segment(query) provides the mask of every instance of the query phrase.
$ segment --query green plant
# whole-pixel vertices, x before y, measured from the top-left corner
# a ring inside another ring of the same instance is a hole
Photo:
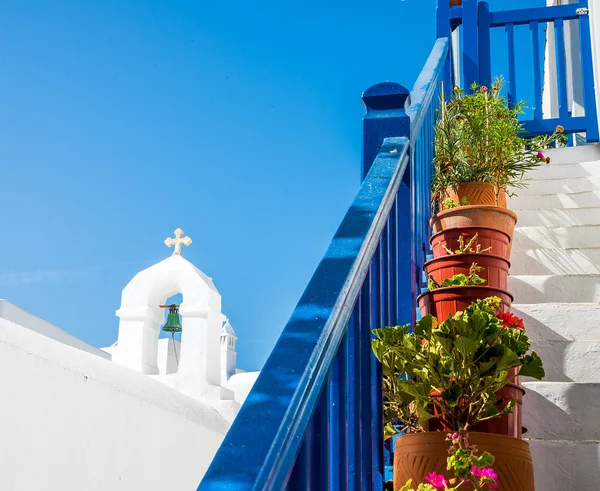
[[[430,274],[428,280],[428,289],[433,290],[439,288],[458,286],[472,286],[484,284],[485,280],[479,277],[477,273],[485,270],[474,262],[469,269],[469,276],[461,273],[457,274],[450,278],[446,278],[440,286]]]
[[[524,113],[525,101],[510,106],[506,98],[501,95],[504,84],[502,78],[497,78],[491,87],[471,85],[471,93],[467,94],[458,87],[454,89],[452,100],[446,103],[443,95],[434,134],[435,155],[434,162],[435,170],[432,186],[433,203],[444,201],[447,187],[457,188],[461,182],[486,182],[494,185],[497,201],[499,193],[503,190],[510,195],[515,194],[507,188],[524,187],[526,172],[550,160],[540,152],[555,142],[565,142],[564,128],[558,126],[553,134],[529,139],[523,137],[524,128],[517,115]]]
[[[456,477],[447,479],[444,475],[434,472],[429,473],[425,478],[428,484],[422,483],[416,489],[412,487],[412,478],[399,491],[433,491],[440,489],[447,491],[456,491],[466,482],[470,482],[475,489],[481,491],[487,488],[492,489],[498,488],[498,477],[491,466],[495,460],[493,456],[487,452],[479,453],[477,448],[469,444],[468,435],[460,432],[448,434],[447,440],[451,442],[447,464],[447,470],[452,471]]]
[[[460,236],[458,239],[458,249],[454,250],[449,249],[445,244],[441,244],[442,248],[450,255],[456,255],[474,253],[486,253],[491,251],[493,247],[489,247],[485,249],[481,249],[481,246],[478,244],[475,249],[471,248],[478,237],[478,233],[475,233],[473,237],[469,241],[466,245],[464,242],[464,237]]]
[[[466,196],[463,196],[460,201],[460,204],[455,201],[451,198],[447,198],[443,200],[443,205],[444,209],[449,209],[456,208],[460,206],[469,206],[470,204]]]
[[[409,325],[375,329],[372,347],[375,355],[382,365],[383,380],[385,433],[386,439],[403,430],[425,431],[423,424],[431,418],[443,418],[444,425],[455,430],[468,430],[483,420],[498,417],[512,410],[514,400],[502,410],[498,409],[495,393],[509,382],[508,371],[520,367],[520,375],[541,379],[544,375],[542,361],[535,352],[530,352],[530,341],[525,330],[505,327],[497,316],[501,300],[495,296],[475,302],[464,311],[458,312],[440,324],[433,316],[426,316],[419,320],[411,332]]]

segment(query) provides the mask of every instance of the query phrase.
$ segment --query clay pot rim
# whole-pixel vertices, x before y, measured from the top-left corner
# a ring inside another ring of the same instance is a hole
[[[505,290],[500,289],[487,286],[479,285],[471,285],[469,286],[461,286],[441,287],[434,290],[429,290],[421,294],[417,298],[417,302],[421,299],[431,294],[432,295],[439,293],[443,294],[456,292],[457,293],[463,290],[475,288],[478,289],[487,289],[491,291],[500,292],[506,295],[511,299],[511,304],[514,299],[513,295],[509,292]],[[487,298],[496,295],[490,294]]]
[[[424,267],[436,262],[441,262],[445,260],[450,260],[451,258],[476,256],[477,257],[484,257],[501,260],[507,264],[509,269],[511,267],[511,263],[506,258],[502,256],[485,253],[467,253],[463,254],[455,254],[437,257],[427,261],[424,263]],[[479,265],[476,261],[472,261],[477,263]],[[472,286],[477,286],[476,284]]]
[[[461,206],[441,211],[436,214],[431,218],[430,222],[430,226],[432,226],[434,222],[450,215],[459,214],[466,210],[481,210],[485,212],[496,212],[508,215],[513,218],[516,226],[518,218],[517,214],[507,208],[505,208],[493,205],[468,205],[466,206]],[[455,227],[458,228],[464,228],[462,227]]]
[[[423,432],[409,433],[397,436],[396,439],[403,438],[406,440],[411,439],[418,439],[425,438],[425,435],[429,435],[429,438],[434,438],[446,441],[445,440],[447,434],[452,432],[441,431],[443,432],[434,431],[429,432]],[[467,432],[471,439],[473,435],[477,436],[481,435],[502,441],[503,439],[505,442],[512,441],[519,441],[528,446],[528,441],[515,437],[493,433],[488,433],[468,430]],[[431,436],[432,435],[436,435],[435,437]]]
[[[432,235],[429,242],[433,244],[435,238],[450,231],[459,230],[463,230],[472,229],[492,231],[496,232],[505,236],[508,238],[509,245],[512,240],[509,234],[501,230],[490,227],[478,226],[468,226],[466,227],[458,227],[445,229]]]

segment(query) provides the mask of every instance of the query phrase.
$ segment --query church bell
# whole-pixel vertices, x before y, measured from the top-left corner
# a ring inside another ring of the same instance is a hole
[[[162,328],[162,331],[173,333],[182,331],[182,326],[180,322],[180,319],[178,311],[178,305],[168,305],[169,313],[165,324]]]

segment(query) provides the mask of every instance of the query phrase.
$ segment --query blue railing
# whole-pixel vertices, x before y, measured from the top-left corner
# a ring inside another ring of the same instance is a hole
[[[202,491],[227,490],[382,490],[384,478],[381,373],[371,350],[371,330],[375,327],[409,322],[415,317],[416,297],[423,285],[422,266],[427,252],[429,235],[431,162],[433,154],[433,126],[443,80],[450,87],[449,40],[445,38],[438,40],[412,92],[395,83],[380,83],[365,91],[363,183],[324,256],[198,489]]]
[[[562,125],[567,133],[586,133],[587,142],[599,142],[599,138],[591,43],[590,23],[588,13],[588,0],[581,0],[573,4],[504,11],[490,12],[488,3],[475,0],[463,0],[463,6],[450,8],[448,0],[438,0],[438,37],[449,37],[452,31],[462,25],[461,67],[463,83],[467,87],[474,82],[489,86],[492,77],[491,68],[492,64],[491,33],[495,30],[504,30],[506,48],[507,72],[503,74],[508,83],[508,99],[514,102],[519,100],[518,87],[530,77],[533,81],[533,113],[531,119],[523,121],[525,129],[531,135],[552,133],[558,124]],[[544,62],[541,52],[540,33],[544,33],[544,26],[553,26],[555,55],[556,79],[551,82],[556,85],[556,94],[547,93],[553,98],[551,105],[557,108],[558,117],[544,118],[542,113],[544,82]],[[518,25],[529,27],[531,54],[531,74],[517,73],[516,53],[529,53],[520,45],[517,50],[515,43],[515,29]],[[575,74],[570,81],[567,75],[565,25],[570,21],[575,24],[574,32],[578,31],[578,39],[571,39],[576,57],[571,60]],[[572,90],[579,84],[577,73],[581,74],[581,103],[584,115],[573,115],[568,102],[568,83],[571,82]]]

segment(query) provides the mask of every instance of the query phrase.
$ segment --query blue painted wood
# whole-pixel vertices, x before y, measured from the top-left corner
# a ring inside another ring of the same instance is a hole
[[[553,118],[549,119],[525,121],[523,122],[524,128],[527,134],[533,136],[552,133],[558,125],[562,125],[567,133],[576,132],[585,132],[589,120],[584,116],[578,117],[570,117],[566,119],[560,118]]]
[[[554,23],[554,29],[556,56],[556,69],[557,83],[559,119],[566,120],[569,116],[570,111],[569,110],[567,98],[567,84],[565,60],[565,49],[564,26],[563,19],[556,19]]]
[[[477,0],[463,0],[463,41],[462,45],[463,49],[463,61],[462,65],[463,73],[463,82],[465,91],[470,92],[470,86],[474,83],[478,83],[479,79],[479,56],[478,25],[477,27],[478,15]]]
[[[346,402],[348,393],[347,388],[346,368],[347,364],[347,332],[342,341],[337,355],[331,370],[330,392],[331,406],[329,417],[330,436],[329,473],[330,490],[334,491],[347,489],[346,481],[347,477],[346,442]]]
[[[360,322],[360,344],[359,357],[360,363],[359,367],[360,393],[360,432],[361,454],[361,487],[362,491],[368,491],[372,484],[373,474],[373,465],[372,444],[374,436],[372,430],[372,409],[371,386],[372,382],[371,369],[371,311],[371,280],[368,276],[363,285],[360,300],[361,309]],[[379,262],[379,251],[376,251],[371,264],[370,275],[375,272],[373,264]]]
[[[381,376],[380,367],[371,352],[371,329],[395,317],[404,324],[414,317],[417,286],[412,245],[419,235],[417,250],[424,250],[427,226],[411,221],[411,210],[420,210],[422,220],[427,220],[425,201],[429,194],[430,156],[429,141],[443,73],[448,57],[448,43],[446,39],[438,41],[415,87],[415,105],[404,111],[409,93],[399,84],[379,84],[365,91],[365,158],[374,155],[373,165],[363,164],[366,175],[358,193],[241,410],[198,489],[202,491],[227,490],[334,489],[363,490],[382,490],[384,477]],[[414,172],[409,172],[409,144],[418,149]],[[409,135],[416,131],[415,141],[397,135]],[[416,197],[417,204],[411,202],[411,193]]]
[[[363,283],[408,162],[407,153],[407,138],[389,138],[384,144],[318,268],[284,330],[233,425],[198,489],[203,490],[281,489],[294,463],[303,436],[332,363],[336,355],[354,304]],[[244,463],[231,467],[231,462]]]
[[[451,20],[449,0],[437,0],[436,21],[436,30],[437,38],[446,38],[450,36],[450,18]]]
[[[359,360],[361,303],[360,296],[355,305],[351,319],[348,325],[348,345],[347,350],[348,354],[346,370],[348,383],[348,398],[346,434],[347,450],[346,463],[347,461],[347,488],[352,491],[361,491],[361,459],[360,404],[360,389],[359,370],[360,358]]]
[[[378,152],[384,139],[388,137],[406,136],[410,135],[410,121],[407,117],[406,110],[410,103],[410,91],[402,85],[394,82],[381,82],[370,87],[362,94],[362,100],[366,110],[366,114],[363,118],[363,146],[362,179],[366,176],[374,159]]]
[[[490,21],[491,27],[500,27],[510,23],[517,25],[528,24],[532,21],[536,21],[540,23],[547,22],[551,22],[557,19],[561,18],[565,20],[570,19],[576,19],[580,16],[576,12],[580,5],[576,4],[565,5],[546,7],[539,7],[526,9],[508,10],[504,10],[492,12]]]
[[[508,76],[508,100],[511,105],[518,102],[517,93],[516,67],[515,64],[515,50],[514,27],[512,23],[508,23],[505,27],[506,36],[507,52]]]
[[[539,25],[537,21],[532,21],[530,25],[530,29],[532,41],[533,78],[534,92],[534,110],[533,112],[535,120],[542,120],[542,100],[543,86],[542,71],[540,58],[539,29]]]
[[[492,77],[491,70],[491,50],[490,27],[490,15],[489,4],[486,2],[480,2],[478,5],[478,28],[479,50],[479,82],[481,85],[490,86]]]
[[[584,95],[585,115],[587,120],[586,129],[586,139],[588,143],[600,141],[596,102],[596,97],[594,83],[594,71],[591,44],[591,38],[590,23],[588,15],[581,15],[579,22],[580,43],[582,70],[582,82]],[[584,5],[587,6],[587,0]]]

